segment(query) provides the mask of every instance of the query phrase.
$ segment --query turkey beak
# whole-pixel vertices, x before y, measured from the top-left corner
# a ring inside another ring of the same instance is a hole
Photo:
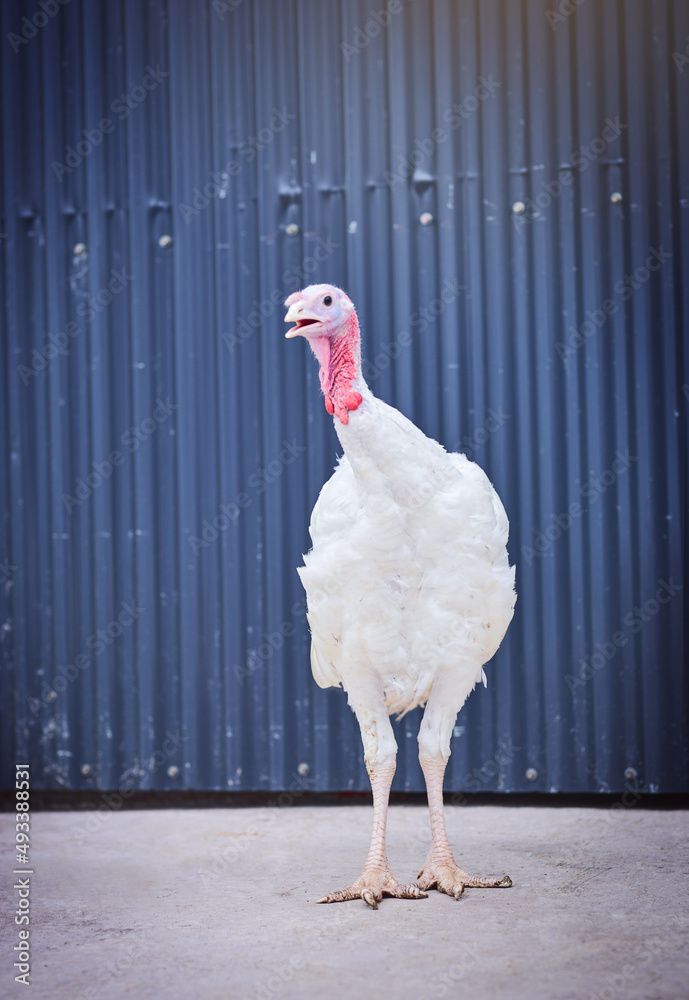
[[[315,326],[320,326],[320,319],[304,311],[304,307],[298,303],[294,303],[289,309],[284,319],[285,322],[296,324],[285,334],[286,338],[292,338],[301,335],[306,335],[306,331],[310,331]]]

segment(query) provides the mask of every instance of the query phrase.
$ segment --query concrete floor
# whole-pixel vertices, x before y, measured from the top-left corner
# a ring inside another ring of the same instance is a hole
[[[359,874],[368,846],[370,808],[354,807],[35,813],[31,829],[31,993],[13,981],[12,949],[18,940],[12,917],[17,905],[12,881],[14,816],[0,815],[0,856],[4,859],[0,893],[2,912],[0,994],[71,1000],[139,998],[269,1000],[287,998],[357,997],[420,1000],[457,996],[514,1000],[678,1000],[689,997],[687,812],[476,806],[447,808],[448,826],[458,862],[476,874],[510,873],[512,889],[468,890],[459,902],[435,892],[423,901],[385,899],[377,912],[359,901],[323,907],[313,902],[326,891],[344,887]],[[426,809],[415,806],[393,806],[389,826],[389,855],[393,871],[404,881],[414,876],[428,846]]]

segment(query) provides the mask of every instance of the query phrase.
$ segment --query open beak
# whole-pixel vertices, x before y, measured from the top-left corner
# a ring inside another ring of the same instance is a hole
[[[299,303],[294,303],[290,308],[284,319],[285,322],[296,324],[285,334],[286,338],[291,338],[301,335],[307,335],[322,325],[320,319],[307,313]]]

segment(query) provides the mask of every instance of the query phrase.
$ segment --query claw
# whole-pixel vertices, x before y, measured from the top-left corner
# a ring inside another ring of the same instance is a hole
[[[495,878],[485,878],[468,874],[458,867],[454,861],[436,861],[432,858],[429,858],[416,883],[420,889],[429,889],[435,887],[440,891],[454,896],[455,900],[459,899],[467,887],[476,887],[481,888],[500,887],[505,888],[512,886],[512,879],[506,874],[501,879]]]
[[[389,893],[400,898],[413,899],[428,898],[428,894],[422,890],[419,886],[413,883],[401,886],[397,886],[396,891]]]
[[[419,886],[412,884],[400,885],[391,873],[388,867],[383,870],[366,870],[349,888],[328,894],[315,901],[319,903],[334,903],[357,899],[361,899],[373,909],[377,909],[380,902],[386,896],[405,899],[416,899],[427,898],[427,894]]]
[[[355,898],[356,898],[356,894],[352,893],[351,889],[345,889],[328,894],[315,902],[320,903],[329,903],[340,902]]]

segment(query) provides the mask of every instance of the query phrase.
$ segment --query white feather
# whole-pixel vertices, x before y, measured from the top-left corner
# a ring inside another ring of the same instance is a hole
[[[346,454],[323,488],[312,513],[310,532],[313,546],[299,572],[307,594],[312,643],[311,661],[314,678],[321,687],[343,685],[355,702],[364,702],[372,672],[380,679],[388,713],[403,713],[426,702],[437,677],[450,682],[456,713],[478,680],[486,683],[483,665],[494,655],[514,614],[514,568],[509,566],[506,549],[508,522],[502,503],[483,471],[461,454],[450,454],[393,408],[374,397],[362,380],[356,387],[365,398],[346,426],[334,421]]]

